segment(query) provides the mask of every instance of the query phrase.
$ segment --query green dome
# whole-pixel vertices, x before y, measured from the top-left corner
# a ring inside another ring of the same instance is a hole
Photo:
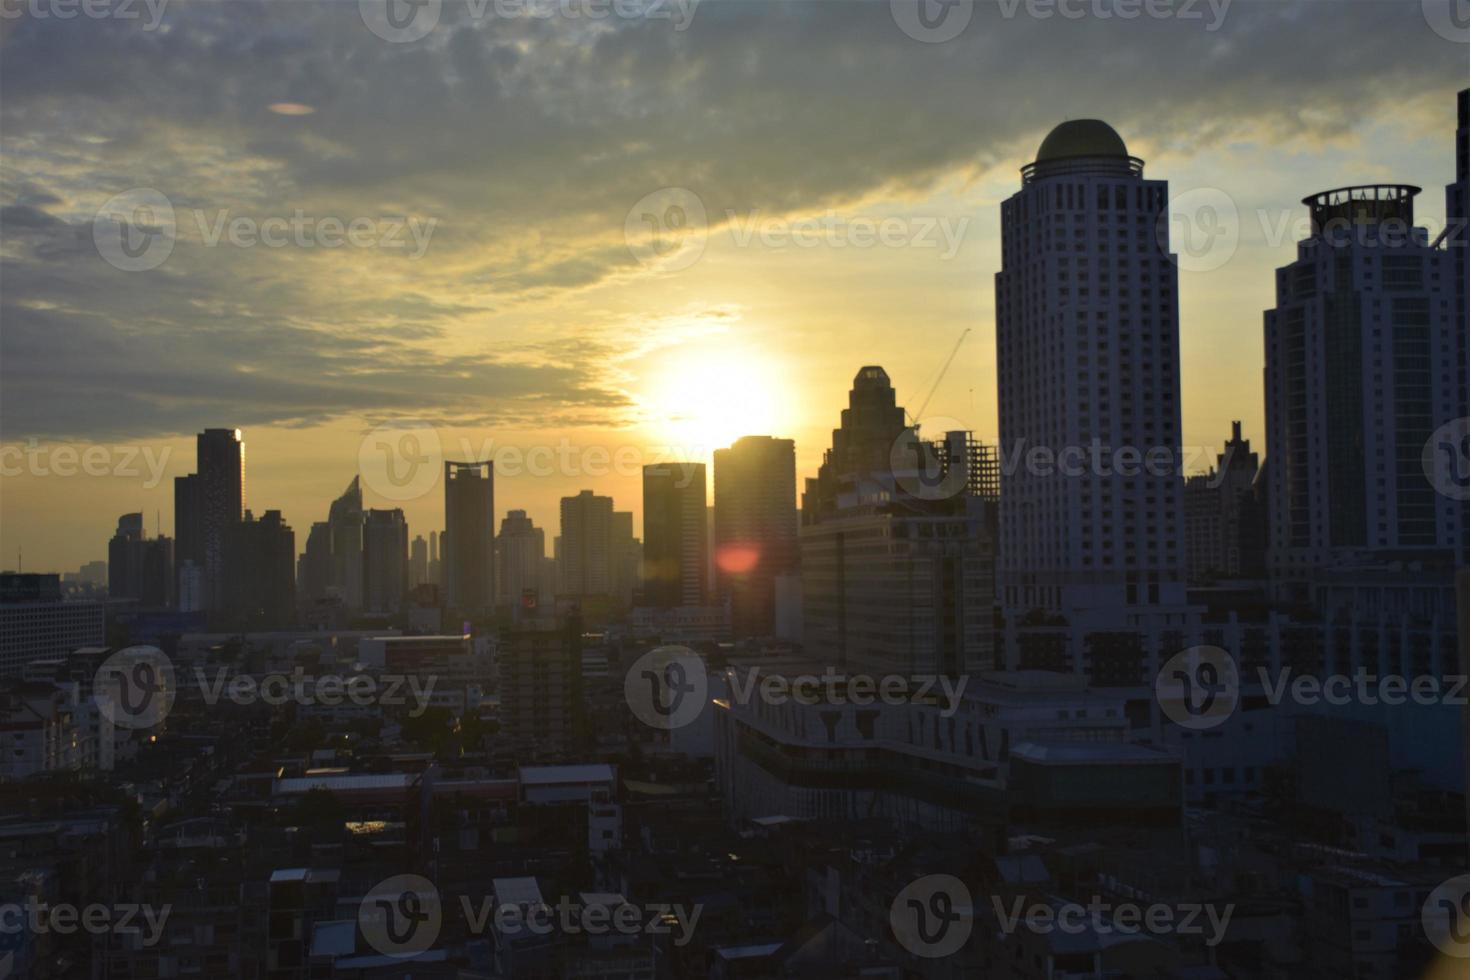
[[[1116,131],[1104,121],[1093,119],[1080,119],[1065,122],[1055,127],[1046,137],[1038,150],[1036,158],[1036,163],[1082,157],[1102,157],[1125,158],[1129,156],[1125,143]]]

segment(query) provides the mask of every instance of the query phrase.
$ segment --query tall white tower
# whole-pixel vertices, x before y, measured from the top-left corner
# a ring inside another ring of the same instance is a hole
[[[1109,125],[1097,120],[1072,120],[1055,127],[1022,173],[1023,188],[1002,204],[1002,268],[996,278],[998,399],[1002,465],[999,594],[1009,630],[1020,621],[1064,621],[1072,630],[1075,665],[1083,653],[1076,645],[1087,632],[1131,631],[1157,635],[1158,629],[1186,624],[1180,424],[1177,268],[1167,240],[1167,182],[1143,179],[1143,166]]]

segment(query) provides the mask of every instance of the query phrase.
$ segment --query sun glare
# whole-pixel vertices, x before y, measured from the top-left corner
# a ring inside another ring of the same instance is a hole
[[[738,350],[724,350],[677,354],[657,369],[653,388],[644,406],[650,432],[694,458],[705,458],[716,449],[726,447],[743,435],[780,435],[778,421],[787,407],[779,369],[772,363]]]

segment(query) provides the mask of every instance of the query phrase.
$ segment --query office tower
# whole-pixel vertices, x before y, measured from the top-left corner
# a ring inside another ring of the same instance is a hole
[[[561,532],[557,557],[559,575],[558,594],[576,597],[607,596],[612,594],[614,579],[611,550],[614,509],[612,498],[596,495],[590,490],[583,490],[576,496],[562,498],[560,504]]]
[[[409,566],[409,586],[411,590],[428,582],[428,544],[422,534],[414,537],[410,545]]]
[[[442,583],[442,569],[439,546],[440,535],[438,531],[431,531],[429,539],[428,582],[438,585]]]
[[[773,635],[775,622],[775,577],[793,571],[799,562],[794,441],[766,436],[747,436],[736,441],[731,447],[714,451],[714,523],[713,546],[717,595],[730,598],[733,631],[736,637]]]
[[[108,578],[109,598],[135,600],[145,608],[162,609],[173,605],[176,572],[174,562],[173,540],[162,536],[149,539],[141,513],[121,515],[115,534],[109,543]]]
[[[491,611],[495,603],[493,467],[490,462],[445,462],[445,530],[441,543],[447,605],[465,616]]]
[[[839,489],[845,480],[856,475],[890,470],[893,446],[905,430],[904,410],[896,405],[896,394],[884,369],[878,366],[866,366],[859,371],[850,390],[848,407],[842,410],[839,427],[832,431],[832,446],[825,453],[817,477],[807,479],[802,501],[802,521],[814,521],[837,510]]]
[[[197,473],[174,478],[175,592],[178,597],[181,611],[195,611],[203,608],[202,581],[203,555],[203,534],[201,509],[200,480]],[[185,567],[192,580],[187,590],[181,581]],[[187,593],[197,605],[188,609],[181,603]]]
[[[63,600],[59,576],[52,574],[28,574],[0,572],[0,676],[18,676],[26,665],[34,660],[65,656],[82,647],[99,646],[105,642],[105,611],[103,602],[87,600]]]
[[[295,621],[295,535],[278,510],[267,510],[258,520],[246,509],[243,520],[237,522],[227,545],[231,558],[225,584],[229,611],[236,626],[249,629],[274,629],[289,626]]]
[[[408,590],[408,528],[403,510],[371,509],[367,511],[363,529],[363,577],[364,611],[375,614],[392,614],[398,611]]]
[[[1167,210],[1168,182],[1143,178],[1144,166],[1112,128],[1099,120],[1073,120],[1054,127],[1022,174],[1022,188],[1002,204],[1002,269],[996,276],[998,410],[1002,456],[1019,460],[1002,475],[998,583],[1008,629],[1025,617],[1057,616],[1076,629],[1076,644],[1089,631],[1125,630],[1149,637],[1164,625],[1184,627],[1183,482],[1179,467],[1180,428],[1177,269],[1160,216]],[[1035,465],[1035,452],[1056,460],[1055,465]]]
[[[225,588],[229,561],[228,549],[235,524],[239,522],[245,506],[245,450],[240,429],[206,429],[197,436],[197,483],[201,563],[204,579],[206,607],[212,610],[226,607]]]
[[[804,652],[819,663],[876,674],[966,674],[994,668],[994,541],[988,511],[994,502],[970,493],[968,474],[955,474],[937,494],[916,479],[920,473],[969,463],[969,433],[950,433],[932,444],[911,438],[908,451],[898,440],[905,438],[904,413],[882,367],[866,366],[857,373],[842,420],[816,478],[808,479],[799,531],[801,624]],[[974,457],[988,460],[991,454],[977,445]]]
[[[130,513],[119,516],[115,533],[108,544],[108,596],[113,599],[140,599],[142,591],[143,561],[144,556],[143,545],[147,538],[142,513]]]
[[[1421,456],[1434,430],[1461,415],[1458,381],[1464,370],[1462,338],[1457,334],[1453,254],[1433,247],[1424,228],[1413,228],[1415,186],[1370,185],[1337,189],[1308,197],[1312,231],[1298,246],[1298,259],[1276,273],[1276,306],[1265,314],[1267,456],[1271,570],[1278,598],[1304,600],[1322,570],[1415,553],[1450,558],[1461,541],[1463,506],[1427,481]]]
[[[643,466],[644,536],[643,584],[648,604],[655,607],[697,606],[704,605],[708,588],[708,549],[705,465],[686,461]]]
[[[528,593],[533,601],[532,608],[539,603],[542,561],[545,557],[545,530],[535,526],[524,510],[511,510],[501,522],[497,548],[499,562],[498,579],[501,603],[516,607],[521,606]]]
[[[1257,498],[1256,480],[1260,470],[1259,457],[1241,435],[1241,422],[1233,421],[1232,436],[1216,459],[1216,466],[1207,473],[1188,477],[1185,490],[1186,558],[1190,583],[1203,584],[1220,579],[1263,578],[1265,574],[1265,509]]]
[[[633,515],[631,511],[613,511],[610,533],[609,556],[612,580],[611,593],[618,603],[626,608],[631,606],[634,594],[640,583],[640,556],[638,541],[633,532]]]
[[[1457,388],[1458,410],[1461,417],[1470,417],[1470,89],[1463,89],[1457,95],[1457,128],[1455,140],[1455,182],[1446,187],[1447,240],[1449,251],[1458,258],[1452,259],[1455,282],[1455,334],[1458,340],[1457,363],[1460,367]],[[1461,507],[1461,536],[1458,563],[1470,566],[1470,514],[1470,501]]]
[[[298,589],[301,596],[308,601],[315,602],[327,597],[333,581],[332,527],[330,521],[319,521],[312,524],[303,553],[298,564]]]
[[[359,476],[354,476],[346,489],[330,506],[328,520],[331,545],[331,566],[330,589],[338,595],[348,609],[361,609],[363,602],[362,561],[363,537],[363,510]]]

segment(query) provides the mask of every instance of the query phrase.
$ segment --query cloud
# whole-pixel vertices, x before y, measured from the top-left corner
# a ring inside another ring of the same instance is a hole
[[[898,30],[887,3],[706,2],[682,33],[665,21],[473,17],[467,4],[445,3],[439,27],[421,42],[389,44],[366,29],[354,3],[267,2],[172,2],[155,32],[134,21],[26,17],[12,24],[0,61],[0,265],[0,351],[6,371],[0,405],[5,437],[189,433],[208,420],[283,425],[395,409],[493,422],[569,419],[617,422],[627,408],[611,358],[529,359],[514,326],[532,317],[576,347],[616,355],[596,340],[602,324],[557,319],[567,295],[646,276],[622,238],[629,207],[660,186],[690,187],[716,223],[725,212],[810,213],[885,194],[922,195],[941,178],[1019,167],[1048,128],[1064,117],[1103,116],[1125,134],[1134,153],[1201,153],[1239,138],[1313,142],[1348,135],[1361,120],[1442,100],[1463,73],[1464,48],[1431,32],[1416,3],[1233,3],[1214,32],[1202,20],[1030,17],[1027,8],[981,2],[963,35],[945,44],[921,44]],[[435,223],[424,257],[414,262],[382,250],[207,247],[192,224],[197,212],[208,220],[417,218]],[[91,217],[105,199],[134,187],[157,188],[180,215],[178,244],[161,268],[126,274],[102,262],[91,242]],[[311,115],[282,116],[271,105],[310,105]]]

